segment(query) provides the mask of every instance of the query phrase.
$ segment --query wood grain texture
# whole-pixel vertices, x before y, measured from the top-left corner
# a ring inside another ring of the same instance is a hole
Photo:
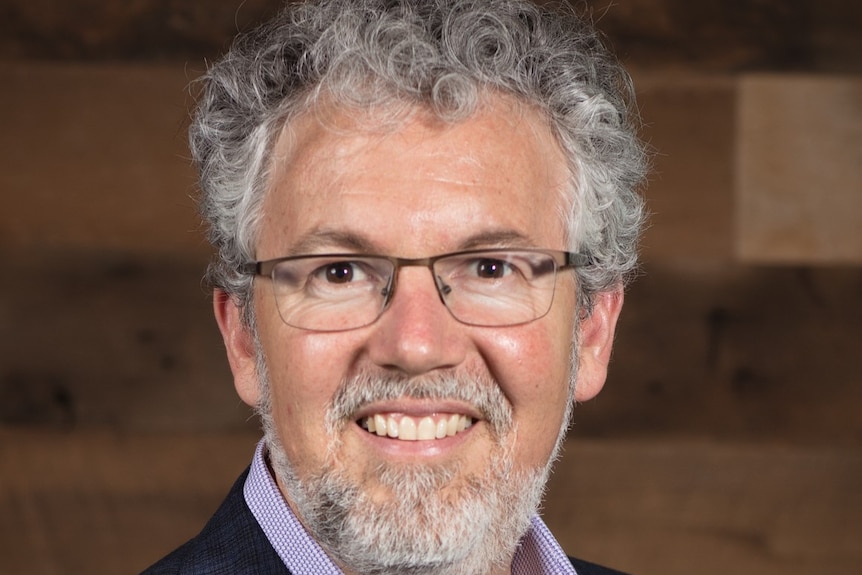
[[[858,488],[862,459],[858,450],[680,441],[644,442],[570,440],[552,478],[544,509],[545,519],[568,552],[642,575],[720,575],[730,570],[740,575],[808,575],[812,573],[856,575],[862,562],[862,500]],[[0,430],[0,571],[5,575],[86,575],[137,572],[199,531],[252,456],[255,434],[135,434],[15,432]]]
[[[200,286],[208,255],[193,204],[193,174],[184,150],[185,72],[180,66],[66,65],[3,65],[12,82],[0,96],[0,115],[11,129],[0,134],[0,176],[6,210],[0,211],[0,350],[0,424],[58,427],[105,425],[119,431],[244,429],[249,412],[234,395],[206,289]],[[578,408],[578,432],[592,437],[697,436],[740,440],[783,439],[847,443],[862,439],[858,392],[862,369],[856,350],[862,340],[862,280],[859,267],[763,266],[736,263],[733,255],[737,80],[730,77],[638,73],[646,137],[656,151],[656,168],[645,194],[654,217],[643,241],[645,265],[627,297],[608,383],[599,399]]]
[[[0,7],[0,195],[0,573],[7,575],[134,573],[200,529],[250,457],[257,426],[234,393],[208,297],[199,282],[209,253],[194,212],[194,178],[183,139],[188,109],[187,83],[228,45],[233,34],[279,9],[280,0],[234,2],[5,0]],[[585,1],[621,58],[634,69],[648,140],[656,151],[656,170],[645,193],[654,215],[644,241],[644,273],[628,292],[607,386],[595,400],[577,407],[567,454],[552,479],[545,516],[568,551],[642,575],[799,574],[855,575],[861,571],[862,509],[858,488],[862,470],[862,385],[862,269],[857,263],[762,265],[735,261],[739,88],[746,72],[810,72],[855,78],[862,74],[862,4],[840,0],[705,0]]]
[[[761,263],[810,264],[862,264],[862,77],[775,75],[744,76],[739,83],[736,160],[737,252],[742,260]]]
[[[6,250],[79,249],[172,253],[181,250],[199,254],[208,253],[194,205],[195,179],[186,142],[189,107],[188,84],[193,78],[180,66],[119,65],[0,64],[3,87],[0,96],[0,183],[5,207],[0,212],[0,243]]]
[[[669,0],[627,0],[623,3],[606,0],[572,0],[572,5],[591,13],[617,52],[628,64],[656,69],[679,69],[717,72],[764,70],[858,73],[862,70],[862,35],[862,6],[843,0],[743,0],[738,2]],[[0,8],[0,59],[114,61],[118,60],[189,61],[194,66],[224,51],[237,31],[244,30],[277,12],[283,0],[221,0],[204,4],[178,0],[142,0],[119,3],[106,0],[85,0],[72,3],[55,0],[6,0]]]

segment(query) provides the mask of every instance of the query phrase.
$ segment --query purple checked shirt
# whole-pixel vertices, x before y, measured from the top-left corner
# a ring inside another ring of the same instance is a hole
[[[289,570],[295,575],[344,575],[304,528],[288,506],[269,471],[264,458],[265,447],[262,440],[257,446],[249,475],[244,486],[244,495],[249,508],[277,553]],[[545,524],[537,515],[531,519],[531,527],[519,545],[512,563],[512,575],[577,575],[566,555]]]

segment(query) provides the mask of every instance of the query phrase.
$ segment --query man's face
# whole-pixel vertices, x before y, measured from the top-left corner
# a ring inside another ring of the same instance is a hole
[[[545,469],[560,434],[570,396],[570,357],[575,326],[575,283],[572,272],[559,273],[553,305],[547,315],[530,323],[506,327],[478,327],[461,324],[445,310],[427,267],[402,267],[392,303],[373,325],[340,332],[315,332],[289,327],[280,318],[269,279],[255,281],[254,301],[260,354],[266,359],[273,428],[296,480],[311,480],[325,470],[348,479],[373,504],[398,499],[398,486],[381,479],[381,470],[440,469],[450,474],[435,497],[456,504],[464,488],[505,459],[514,475]],[[563,250],[567,248],[560,207],[568,175],[561,151],[538,114],[500,98],[460,124],[444,125],[419,112],[394,129],[373,131],[370,121],[358,122],[338,108],[319,109],[294,121],[278,141],[257,247],[257,259],[264,260],[290,255],[356,252],[420,258],[472,248],[540,248]],[[258,402],[260,389],[247,338],[241,346],[236,311],[228,301],[217,309],[240,395],[249,403]],[[408,440],[370,432],[365,425],[369,419],[395,426],[425,425],[466,418],[468,428],[430,440]],[[352,403],[351,412],[331,422],[333,401],[360,380],[371,398]],[[445,379],[475,381],[476,394],[435,394],[432,388]],[[432,390],[421,397],[393,396],[392,385],[409,385]],[[500,407],[502,424],[471,399],[479,394]],[[375,382],[391,379],[387,397],[375,396]],[[288,487],[280,485],[296,511]],[[492,492],[503,485],[485,485]]]

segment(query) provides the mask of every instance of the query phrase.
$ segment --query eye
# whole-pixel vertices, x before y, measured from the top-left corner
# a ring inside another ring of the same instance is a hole
[[[326,281],[330,283],[347,283],[353,280],[354,274],[354,266],[347,262],[337,262],[326,267],[324,273]]]
[[[511,264],[503,260],[487,258],[483,258],[476,261],[474,265],[475,272],[478,277],[488,279],[498,279],[504,277],[512,272]]]
[[[323,281],[329,284],[346,284],[367,279],[366,271],[360,263],[348,261],[330,262],[318,268],[311,274],[314,279]]]

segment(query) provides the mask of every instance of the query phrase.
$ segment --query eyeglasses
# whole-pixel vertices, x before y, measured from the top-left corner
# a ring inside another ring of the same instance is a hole
[[[464,324],[476,326],[510,326],[530,322],[547,315],[553,300],[557,272],[591,264],[590,258],[582,254],[541,249],[488,249],[463,251],[416,259],[357,254],[300,255],[244,264],[240,273],[269,277],[272,281],[278,312],[287,325],[313,331],[339,331],[360,328],[374,323],[388,307],[396,290],[398,270],[402,267],[414,266],[427,267],[431,271],[440,299],[455,319]]]

